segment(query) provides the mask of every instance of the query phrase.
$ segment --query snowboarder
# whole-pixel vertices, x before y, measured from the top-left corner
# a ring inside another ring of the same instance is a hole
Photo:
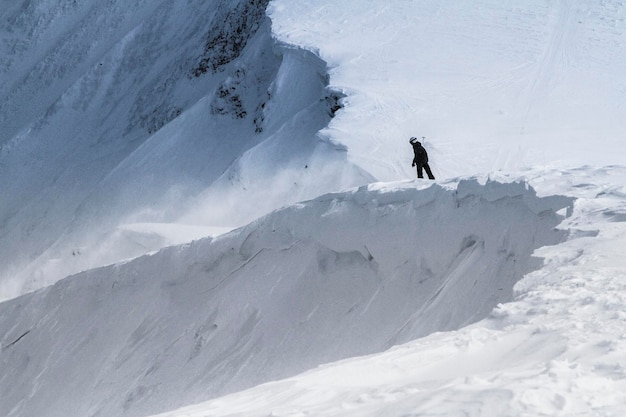
[[[414,158],[412,164],[413,167],[417,167],[417,178],[423,178],[423,168],[427,174],[429,179],[434,180],[435,178],[433,175],[428,163],[428,155],[426,150],[419,141],[415,137],[411,137],[409,142],[413,146],[414,154]]]

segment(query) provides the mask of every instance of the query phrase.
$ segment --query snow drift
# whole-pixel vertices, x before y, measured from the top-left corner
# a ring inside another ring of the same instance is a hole
[[[367,186],[344,193],[326,195],[273,213],[227,235],[177,246],[122,264],[88,271],[61,281],[51,287],[0,304],[0,329],[2,352],[0,368],[1,413],[7,417],[27,415],[139,416],[164,411],[290,375],[329,361],[379,351],[434,331],[455,329],[484,317],[499,303],[510,300],[514,283],[539,263],[532,255],[534,248],[562,241],[564,233],[554,229],[563,217],[556,212],[571,204],[570,198],[558,197],[539,198],[527,184],[467,181],[423,188],[415,182]]]

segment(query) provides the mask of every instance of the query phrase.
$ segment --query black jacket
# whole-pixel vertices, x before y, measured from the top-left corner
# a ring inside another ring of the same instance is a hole
[[[414,156],[413,163],[422,165],[428,163],[428,156],[427,152],[420,142],[414,142],[410,143],[412,144],[414,152]]]

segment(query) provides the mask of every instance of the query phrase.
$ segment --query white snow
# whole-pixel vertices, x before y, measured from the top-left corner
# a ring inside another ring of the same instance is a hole
[[[513,1],[485,0],[478,3],[445,2],[434,0],[380,2],[372,0],[349,0],[338,3],[331,0],[302,1],[276,0],[269,5],[274,31],[284,41],[315,50],[329,64],[332,86],[347,91],[346,108],[330,125],[327,134],[349,147],[349,159],[364,167],[379,180],[393,180],[412,176],[405,143],[410,136],[425,137],[436,175],[443,178],[550,164],[573,166],[588,164],[598,166],[622,163],[626,80],[623,75],[626,68],[624,50],[626,9],[621,1],[594,2],[529,0]]]
[[[335,362],[299,375],[166,414],[158,417],[251,416],[457,416],[621,416],[626,406],[626,335],[625,280],[623,250],[626,244],[625,202],[622,183],[626,180],[626,168],[613,167],[599,169],[557,170],[536,170],[530,181],[557,188],[577,197],[573,213],[559,226],[571,230],[571,237],[561,244],[543,247],[536,253],[546,258],[544,267],[528,275],[516,285],[515,301],[499,305],[482,321],[452,332],[441,332],[394,347],[383,353]]]
[[[562,241],[564,233],[553,230],[561,218],[555,212],[571,205],[571,199],[560,197],[537,198],[525,184],[488,181],[483,186],[475,179],[417,188],[415,181],[362,188],[322,197],[277,211],[229,234],[177,246],[125,263],[89,271],[57,283],[52,287],[0,304],[0,333],[5,377],[0,382],[9,415],[141,415],[181,406],[301,372],[327,362],[380,351],[435,331],[453,330],[483,318],[499,303],[511,300],[513,284],[538,264],[532,256],[533,249]],[[39,382],[32,385],[15,384],[15,380]]]
[[[182,4],[170,2],[140,2],[130,6],[124,1],[67,3],[42,1],[9,7],[4,0],[1,7],[5,24],[0,29],[3,38],[0,89],[0,190],[11,198],[0,199],[0,299],[6,299],[49,285],[68,275],[159,249],[161,245],[131,250],[122,242],[103,251],[103,240],[115,234],[118,227],[130,223],[178,223],[230,228],[242,225],[280,206],[373,179],[345,162],[345,150],[316,135],[329,121],[324,62],[313,54],[287,45],[280,45],[271,37],[269,20],[265,16],[261,0],[249,8],[244,0],[230,0],[219,4],[197,0]],[[238,45],[246,48],[219,47],[219,39],[235,38],[238,27],[242,35]],[[216,71],[198,72],[204,59],[217,64]],[[218,47],[205,47],[216,38]]]
[[[98,2],[0,0],[0,299],[0,379],[0,414],[10,417],[54,416],[343,416],[622,416],[626,408],[626,147],[626,3],[616,0],[597,2],[547,0],[451,2],[432,0],[271,0],[265,20],[262,0]],[[408,137],[423,137],[437,181],[416,180]],[[220,34],[247,45],[231,57],[233,46],[220,44]],[[343,106],[332,118],[328,108],[337,98]]]

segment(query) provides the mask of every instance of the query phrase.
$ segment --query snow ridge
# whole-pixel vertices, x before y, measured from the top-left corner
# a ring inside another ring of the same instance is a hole
[[[47,2],[35,2],[39,7],[9,8],[3,13],[12,24],[5,28],[5,45],[22,45],[6,51],[0,90],[0,115],[3,126],[0,142],[0,190],[9,197],[0,201],[0,300],[51,284],[69,274],[141,255],[176,242],[156,239],[147,247],[127,240],[118,232],[128,224],[185,223],[206,227],[233,228],[285,204],[365,182],[364,176],[345,162],[345,150],[317,134],[333,116],[341,93],[329,90],[325,63],[312,53],[276,42],[271,33],[270,22],[265,13],[268,1],[238,0],[171,2],[137,2],[131,7],[119,0],[90,2],[47,9]],[[40,26],[29,27],[30,19],[39,20]],[[73,27],[77,33],[59,33]],[[278,190],[269,196],[263,189]],[[34,94],[39,98],[30,106]]]
[[[626,170],[623,165],[626,97],[626,3],[622,1],[443,2],[439,0],[277,0],[151,1],[0,0],[0,299],[14,298],[0,304],[0,414],[11,416],[143,416],[214,397],[207,403],[166,414],[170,416],[375,416],[470,415],[474,417],[548,415],[621,416],[626,406],[626,295],[623,252],[626,247]],[[401,180],[415,176],[407,139],[415,135],[424,139],[438,183]],[[226,235],[201,239],[246,224]]]
[[[561,197],[538,198],[527,184],[467,181],[419,188],[417,182],[366,186],[346,193],[332,194],[277,211],[225,236],[174,247],[122,264],[89,271],[64,280],[51,287],[0,304],[0,328],[2,351],[0,390],[4,393],[0,411],[7,416],[33,415],[64,416],[70,413],[88,416],[147,415],[248,388],[267,381],[291,375],[334,360],[385,350],[392,346],[435,331],[456,329],[484,317],[499,303],[511,300],[513,284],[538,264],[532,253],[535,248],[561,241],[565,234],[554,229],[562,217],[555,212],[570,205],[572,200]]]
[[[539,169],[525,174],[544,194],[554,187],[576,198],[571,215],[558,226],[570,231],[568,240],[556,245],[541,248],[536,252],[546,260],[543,267],[526,275],[515,287],[516,296],[513,301],[499,305],[487,318],[457,331],[435,333],[377,354],[331,363],[287,379],[270,383],[204,403],[159,415],[165,417],[245,416],[249,417],[314,415],[328,417],[375,417],[379,416],[468,415],[473,417],[508,416],[620,416],[626,405],[626,382],[624,322],[626,317],[625,278],[623,268],[623,249],[626,243],[626,195],[624,191],[626,168],[618,165],[600,168],[585,167],[572,170]]]

